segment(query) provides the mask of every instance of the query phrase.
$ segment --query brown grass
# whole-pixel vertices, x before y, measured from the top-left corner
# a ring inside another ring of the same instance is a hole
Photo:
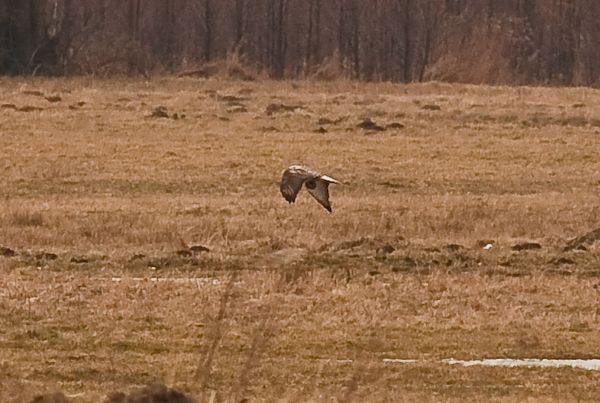
[[[0,257],[0,401],[20,402],[57,389],[77,401],[102,401],[111,391],[128,391],[159,381],[201,400],[252,399],[388,401],[407,400],[591,400],[596,397],[600,373],[570,369],[465,368],[438,363],[443,358],[592,358],[600,356],[597,249],[562,251],[569,239],[600,226],[598,175],[600,93],[592,89],[508,88],[433,83],[418,85],[355,84],[348,82],[251,82],[163,78],[155,81],[28,80],[1,78],[2,103],[18,107],[0,109],[3,145],[0,149],[1,184],[0,245],[17,251],[17,257]],[[295,205],[288,205],[277,191],[280,170],[294,162],[307,163],[346,183],[331,189],[334,213],[330,215],[303,192]],[[541,250],[513,252],[512,245],[528,241],[541,243]],[[388,130],[373,132],[356,127],[366,117]],[[60,95],[61,101],[51,103],[26,91]],[[416,364],[384,364],[383,358],[418,359]],[[294,105],[293,109],[266,114],[271,104]],[[210,252],[186,253],[187,245],[206,245]],[[168,118],[149,117],[158,105],[166,108]],[[489,240],[495,244],[489,252],[481,248]]]

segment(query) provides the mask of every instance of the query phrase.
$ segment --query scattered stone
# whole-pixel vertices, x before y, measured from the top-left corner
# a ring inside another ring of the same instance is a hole
[[[296,110],[297,109],[301,108],[300,106],[292,105],[286,105],[282,103],[272,103],[267,106],[265,111],[267,115],[271,116],[272,115],[276,113],[285,112],[292,112]]]
[[[493,244],[489,243],[490,244],[486,244],[483,248],[485,250],[491,250],[493,248]]]
[[[422,106],[421,109],[428,110],[437,111],[441,110],[441,107],[439,105],[431,104],[426,104]]]
[[[169,118],[169,115],[167,111],[167,108],[163,106],[158,106],[151,112],[150,117],[157,118]]]
[[[189,250],[196,254],[198,253],[202,253],[209,252],[210,250],[210,249],[202,245],[194,245],[190,247]]]
[[[542,248],[542,247],[539,243],[533,242],[525,242],[521,243],[518,243],[514,245],[513,245],[511,249],[515,251],[532,250],[538,250]]]
[[[369,118],[366,118],[356,126],[364,130],[381,131],[385,131],[385,128],[377,124]]]
[[[10,248],[2,246],[0,246],[0,256],[7,257],[11,257],[16,256],[16,252]]]
[[[476,246],[482,248],[490,244],[493,246],[495,243],[495,241],[493,240],[479,240],[476,242]]]
[[[52,95],[54,96],[46,96],[45,99],[49,102],[53,103],[58,102],[59,102],[63,99],[61,97],[57,95]]]

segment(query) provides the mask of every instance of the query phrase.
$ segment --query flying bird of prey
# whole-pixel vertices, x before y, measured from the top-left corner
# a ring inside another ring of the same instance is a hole
[[[290,203],[294,203],[299,192],[304,184],[308,192],[326,209],[330,212],[332,211],[329,199],[328,185],[332,183],[339,184],[341,183],[328,176],[323,175],[313,169],[299,165],[292,165],[282,172],[282,178],[280,184],[280,190],[284,198]]]

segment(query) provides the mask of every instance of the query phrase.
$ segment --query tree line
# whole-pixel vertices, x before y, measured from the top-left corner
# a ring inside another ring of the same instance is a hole
[[[405,82],[434,80],[506,84],[597,85],[600,81],[600,2],[592,0],[0,0],[0,74],[146,74],[183,71],[235,55],[248,68],[274,78],[343,77],[360,80]]]

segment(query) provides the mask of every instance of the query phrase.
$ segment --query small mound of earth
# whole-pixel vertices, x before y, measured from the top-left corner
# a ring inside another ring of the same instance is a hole
[[[189,248],[193,253],[200,253],[209,252],[210,250],[210,249],[202,245],[194,245]]]
[[[334,122],[334,121],[328,118],[319,118],[317,122],[320,125],[324,125],[333,124]]]
[[[364,130],[377,131],[383,131],[387,130],[383,127],[377,124],[372,120],[369,118],[367,118],[363,120],[356,126],[360,128]]]
[[[71,401],[61,392],[56,392],[52,393],[49,393],[35,396],[29,403],[70,403]]]
[[[377,249],[377,253],[385,255],[393,253],[396,249],[391,245],[388,243],[384,245]]]
[[[240,105],[244,102],[249,101],[249,98],[245,97],[241,97],[233,95],[217,95],[217,99],[226,103],[230,104],[230,106],[236,106]]]
[[[401,123],[397,122],[393,122],[388,124],[384,127],[387,129],[401,129],[405,127],[405,125]]]
[[[405,272],[410,271],[415,268],[416,268],[417,264],[417,262],[412,258],[408,256],[404,256],[396,262],[395,266],[392,268],[392,272],[396,273],[401,272]]]
[[[58,255],[54,253],[48,252],[40,252],[35,255],[35,257],[36,259],[41,260],[56,260],[58,257]]]
[[[186,115],[182,113],[181,114],[175,113],[174,112],[171,116],[169,114],[166,107],[164,106],[158,106],[154,108],[154,110],[150,113],[149,117],[154,118],[171,118],[175,120],[181,119],[185,119]]]
[[[150,117],[157,118],[168,118],[170,117],[167,111],[167,108],[163,106],[158,106],[151,112]]]
[[[444,246],[445,249],[451,252],[455,252],[465,248],[462,248],[464,247],[458,244],[457,244],[450,243],[452,244],[448,244]]]
[[[12,257],[16,255],[16,252],[12,249],[7,247],[1,246],[0,247],[0,256],[7,257]]]
[[[109,395],[105,401],[105,403],[197,403],[194,399],[175,389],[169,388],[161,384],[157,384],[148,386],[140,390],[132,392],[128,395],[122,392],[115,392]]]
[[[59,102],[63,99],[58,95],[52,95],[50,96],[46,96],[45,99],[49,102],[53,103],[58,102]]]
[[[599,240],[600,240],[600,227],[585,234],[575,238],[568,242],[563,251],[575,250],[573,249],[585,250],[592,244]]]
[[[276,113],[285,112],[292,112],[296,110],[296,109],[300,109],[301,107],[297,105],[286,105],[282,103],[271,103],[273,104],[269,104],[266,108],[265,113],[270,116]]]
[[[14,109],[21,112],[28,112],[39,111],[43,110],[42,108],[34,106],[28,105],[27,105]]]
[[[190,250],[186,249],[181,249],[183,250],[179,250],[175,251],[175,253],[177,256],[184,257],[190,257],[192,256],[192,252]]]
[[[518,243],[514,245],[513,245],[511,249],[515,251],[532,250],[538,250],[542,248],[542,247],[539,243],[535,242],[525,242],[521,243]]]
[[[550,263],[552,263],[556,265],[572,265],[576,263],[575,261],[567,257],[562,256],[562,257],[555,258],[550,261]]]
[[[335,125],[340,123],[346,119],[346,117],[340,117],[336,119],[331,119],[326,117],[322,117],[318,119],[317,124],[320,125]]]
[[[88,258],[84,256],[73,256],[72,258],[71,256],[70,262],[73,263],[78,264],[89,263],[89,258]]]
[[[237,105],[233,107],[228,109],[227,112],[230,113],[243,113],[248,112],[248,109],[245,107],[241,105]]]
[[[181,257],[190,257],[194,255],[202,253],[206,253],[210,251],[210,249],[202,245],[193,245],[188,248],[175,251],[175,254]]]
[[[44,93],[40,91],[36,90],[25,90],[21,92],[26,95],[30,95],[43,97],[44,95]]]

